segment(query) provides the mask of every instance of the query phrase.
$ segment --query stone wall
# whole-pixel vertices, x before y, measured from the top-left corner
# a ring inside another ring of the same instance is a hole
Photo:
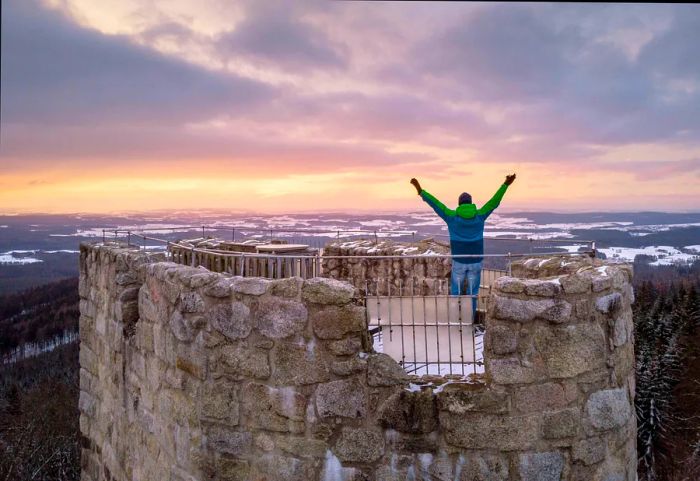
[[[522,278],[502,278],[496,283],[487,319],[486,376],[471,379],[411,378],[389,357],[371,350],[357,288],[333,279],[265,279],[232,277],[167,262],[121,247],[82,245],[81,250],[81,369],[80,424],[83,437],[83,481],[112,480],[255,480],[337,481],[341,480],[576,481],[631,481],[635,479],[635,422],[632,409],[633,389],[630,268],[581,259],[523,261],[513,271]]]
[[[449,258],[439,258],[430,256],[431,253],[450,254],[449,246],[432,241],[424,241],[416,243],[398,243],[387,240],[376,242],[372,240],[332,242],[324,247],[322,261],[322,276],[332,278],[346,280],[362,291],[367,290],[376,295],[400,294],[409,295],[447,294],[449,290],[449,281],[451,270],[451,262]],[[371,256],[395,256],[398,255],[426,255],[422,258],[384,259],[372,259]],[[331,258],[336,256],[367,256],[364,259],[347,258],[343,259]]]

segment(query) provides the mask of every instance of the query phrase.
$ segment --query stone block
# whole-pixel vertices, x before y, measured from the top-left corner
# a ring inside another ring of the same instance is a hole
[[[231,296],[233,279],[227,278],[220,278],[219,280],[206,288],[204,291],[205,295],[215,298],[227,298]]]
[[[549,375],[553,378],[570,378],[585,372],[600,368],[605,367],[606,345],[605,336],[599,325],[594,323],[588,323],[550,328],[540,327],[536,329],[534,339],[535,345],[545,362]]]
[[[330,380],[330,374],[328,362],[322,355],[317,353],[312,343],[306,345],[278,342],[272,350],[272,362],[275,367],[273,371],[273,378],[277,384],[297,385],[314,384],[324,382]]]
[[[608,294],[600,297],[596,299],[595,304],[597,310],[602,313],[613,313],[618,310],[621,305],[622,301],[622,297],[620,293],[614,293]]]
[[[328,445],[325,441],[316,439],[308,439],[304,437],[298,437],[278,436],[275,444],[276,444],[279,449],[293,456],[303,458],[324,458],[328,449]]]
[[[354,357],[347,360],[339,361],[335,361],[331,362],[331,372],[338,376],[348,376],[355,373],[365,371],[367,367],[367,361],[358,357]]]
[[[204,394],[202,401],[202,416],[220,422],[234,426],[239,423],[239,388],[236,384],[226,380],[220,380],[205,385]]]
[[[388,355],[381,353],[370,354],[368,360],[367,383],[371,386],[390,386],[399,385],[407,383],[409,377],[402,367]]]
[[[203,312],[205,307],[204,302],[202,298],[198,293],[194,292],[184,292],[180,294],[180,299],[179,308],[181,312],[186,313],[194,313]]]
[[[347,334],[360,332],[366,329],[365,311],[363,307],[352,305],[346,305],[342,306],[330,306],[319,309],[314,309],[310,315],[314,333],[321,339],[343,339]]]
[[[220,356],[218,360],[220,362],[218,370],[238,380],[247,378],[260,379],[266,379],[270,377],[271,371],[268,354],[267,350],[250,346],[246,343],[241,342],[236,344],[222,346],[220,352]]]
[[[194,338],[196,334],[195,330],[185,318],[180,311],[174,310],[170,317],[169,324],[171,330],[177,339],[182,342],[191,342]]]
[[[191,288],[196,289],[206,286],[213,283],[219,279],[220,275],[216,273],[210,272],[202,267],[201,270],[202,272],[195,274],[190,277],[190,282],[189,284]]]
[[[586,293],[591,291],[591,280],[589,276],[577,274],[571,274],[560,279],[564,292],[567,294],[581,294]]]
[[[356,428],[344,427],[333,449],[333,451],[341,461],[361,463],[370,463],[379,459],[384,453],[385,446],[383,437],[380,431],[372,429]]]
[[[524,413],[537,412],[541,412],[554,409],[564,408],[576,400],[578,394],[576,385],[569,383],[554,383],[550,382],[546,383],[520,387],[514,392],[513,401],[515,409]]]
[[[235,457],[220,456],[216,461],[216,479],[220,481],[250,481],[250,466],[248,461],[239,459]]]
[[[382,403],[377,412],[377,418],[380,425],[386,429],[391,429],[401,432],[417,434],[425,434],[434,431],[438,425],[438,415],[436,399],[431,390],[411,392],[404,390],[400,390],[391,396]]]
[[[303,283],[303,279],[296,277],[284,279],[276,280],[272,283],[271,294],[273,295],[288,298],[298,298]]]
[[[580,424],[581,414],[579,408],[571,408],[552,412],[545,412],[543,416],[543,437],[546,439],[553,439],[573,437],[577,435]]]
[[[251,447],[252,443],[252,436],[250,432],[229,429],[223,426],[210,426],[207,431],[207,443],[210,448],[217,452],[232,455],[238,457],[247,454]]]
[[[435,395],[438,409],[448,411],[454,414],[462,414],[470,412],[497,413],[505,413],[509,411],[509,398],[507,393],[487,388],[483,385],[461,384],[448,384],[440,392]]]
[[[510,472],[508,459],[503,454],[489,454],[481,453],[479,454],[474,454],[465,459],[463,455],[458,458],[455,469],[455,479],[459,481],[508,481]]]
[[[575,461],[579,461],[586,465],[591,465],[602,461],[606,455],[607,444],[604,439],[597,437],[582,439],[572,445],[572,459]]]
[[[134,272],[121,272],[115,276],[115,281],[116,285],[121,286],[126,286],[134,284],[138,282],[138,275]]]
[[[367,395],[366,391],[360,382],[356,379],[349,379],[330,382],[318,385],[316,392],[316,409],[320,417],[330,417],[334,416],[350,418],[362,418],[366,415],[367,407]]]
[[[563,456],[560,452],[545,452],[543,453],[524,453],[519,456],[519,463],[518,467],[521,481],[560,481],[564,468],[565,460]]]
[[[522,299],[492,295],[492,302],[494,306],[494,316],[499,319],[520,322],[528,322],[538,318],[547,320],[559,323],[568,321],[571,315],[572,308],[569,302],[562,299]]]
[[[134,287],[130,287],[123,290],[119,296],[118,301],[124,302],[137,301],[139,293],[140,286],[136,286]]]
[[[476,413],[462,414],[453,414],[446,411],[440,411],[439,417],[440,423],[443,428],[446,442],[454,446],[469,449],[484,449],[508,451],[532,449],[539,439],[540,425],[537,415],[515,416],[505,416]]]
[[[515,326],[510,326],[496,325],[486,330],[486,343],[494,354],[501,355],[512,353],[516,351],[518,343],[518,331]]]
[[[268,434],[264,432],[259,432],[255,437],[254,444],[255,442],[255,446],[266,452],[274,451],[275,445],[273,438]]]
[[[524,293],[525,289],[525,283],[520,279],[508,276],[503,276],[496,279],[493,285],[494,289],[500,292],[514,294],[520,294]]]
[[[84,415],[88,417],[94,417],[97,403],[95,399],[92,395],[85,391],[81,391],[79,397],[79,401],[78,405],[80,412]]]
[[[252,320],[249,308],[241,302],[234,301],[230,303],[222,303],[215,306],[211,309],[210,319],[212,327],[228,338],[235,340],[245,338],[249,335],[252,329]]]
[[[362,343],[360,337],[350,337],[343,339],[329,342],[327,345],[329,351],[333,354],[337,356],[341,356],[352,355],[357,353],[361,351],[362,347]]]
[[[155,295],[160,291],[163,293],[165,298],[169,303],[174,305],[180,297],[181,291],[181,287],[178,283],[167,280],[164,280],[160,286],[156,285],[152,288],[151,292],[154,298],[159,298]]]
[[[253,469],[254,473],[252,477],[253,481],[271,481],[275,480],[294,481],[308,481],[314,479],[313,460],[303,460],[298,458],[283,456],[271,453],[265,453],[253,461]]]
[[[240,419],[249,427],[278,432],[302,432],[304,428],[303,418],[305,414],[306,398],[292,389],[286,388],[280,390],[256,383],[249,383],[242,387],[241,393],[244,416]]]
[[[306,308],[302,303],[277,297],[265,297],[260,300],[255,311],[255,326],[258,331],[265,336],[274,339],[281,339],[303,332],[308,318],[308,313]]]
[[[486,365],[486,372],[493,380],[497,384],[521,384],[534,382],[537,378],[537,371],[532,366],[523,366],[517,357],[512,357],[500,359],[490,359],[487,357],[485,361]]]
[[[590,395],[585,407],[586,416],[591,425],[596,429],[602,431],[619,428],[625,425],[632,414],[632,412],[627,390],[623,388],[615,389],[601,390]]]
[[[259,296],[265,294],[270,286],[271,282],[265,279],[256,277],[235,277],[232,283],[231,290],[236,293],[255,296]]]
[[[313,278],[304,281],[302,289],[302,299],[308,302],[319,304],[326,304],[341,305],[349,303],[353,298],[355,291],[354,287],[346,282],[333,279],[321,278]]]
[[[562,291],[562,286],[558,277],[553,279],[536,279],[523,281],[525,285],[525,294],[529,296],[550,297],[558,296]]]
[[[592,291],[595,293],[604,291],[611,288],[613,284],[613,279],[607,272],[607,266],[603,266],[594,270],[592,274]]]
[[[618,347],[621,346],[631,339],[633,334],[633,322],[631,309],[625,309],[618,313],[614,321],[613,330],[613,335],[612,337],[614,346]]]

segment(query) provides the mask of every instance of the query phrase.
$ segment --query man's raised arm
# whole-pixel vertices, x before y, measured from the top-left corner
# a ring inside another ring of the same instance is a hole
[[[488,217],[499,205],[508,187],[514,182],[517,175],[513,174],[506,176],[505,182],[500,187],[490,200],[485,204],[476,212],[480,215]]]
[[[433,209],[438,216],[445,220],[449,215],[453,215],[455,214],[436,198],[431,194],[421,188],[420,184],[416,178],[412,178],[410,182],[416,189],[418,194]]]

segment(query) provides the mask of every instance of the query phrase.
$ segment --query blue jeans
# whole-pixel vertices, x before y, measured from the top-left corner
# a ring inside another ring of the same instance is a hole
[[[456,295],[467,294],[475,297],[472,298],[472,306],[473,320],[476,316],[477,298],[479,290],[482,266],[482,262],[474,263],[461,263],[453,260],[451,276],[451,284],[450,295]],[[467,288],[463,289],[465,281],[467,282]]]

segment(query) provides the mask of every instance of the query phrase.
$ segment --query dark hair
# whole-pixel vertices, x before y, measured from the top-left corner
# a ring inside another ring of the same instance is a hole
[[[458,204],[460,205],[465,204],[471,204],[472,202],[472,198],[470,194],[465,192],[459,196]]]

